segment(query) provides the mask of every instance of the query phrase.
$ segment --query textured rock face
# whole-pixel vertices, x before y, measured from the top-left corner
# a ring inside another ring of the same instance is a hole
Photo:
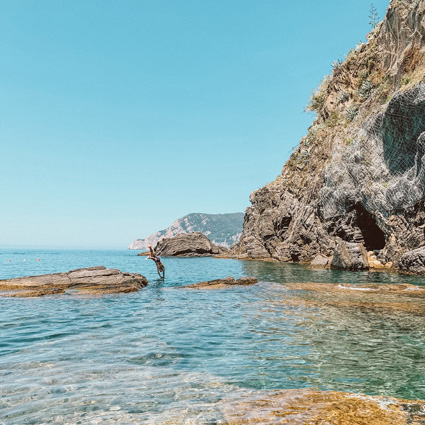
[[[332,259],[327,258],[322,256],[323,255],[319,255],[314,258],[310,265],[311,268],[325,268],[329,267],[332,260]]]
[[[97,294],[124,293],[137,291],[148,284],[146,277],[138,274],[123,273],[116,269],[107,269],[103,266],[73,270],[66,273],[58,273],[45,275],[24,277],[5,280],[0,280],[0,296],[15,297],[34,297],[46,295],[69,293],[80,293]]]
[[[354,243],[350,243],[340,240],[339,240],[335,248],[333,258],[331,264],[332,268],[352,270],[361,270],[369,268],[367,253],[363,245]]]
[[[332,256],[338,239],[351,243],[361,244],[367,251],[377,251],[377,261],[383,264],[393,263],[396,267],[404,253],[425,245],[425,79],[425,0],[415,2],[395,0],[391,3],[384,21],[369,35],[367,43],[359,46],[348,55],[344,63],[335,66],[333,76],[326,79],[312,98],[311,108],[317,111],[318,117],[275,181],[252,193],[250,199],[252,206],[245,211],[244,230],[239,243],[232,250],[232,255],[244,258],[272,258],[282,261],[312,261],[317,255]]]
[[[242,232],[244,213],[215,214],[193,213],[176,220],[171,226],[166,229],[157,232],[144,239],[136,239],[129,247],[129,249],[147,249],[148,245],[155,246],[161,239],[174,237],[178,234],[183,233],[200,232],[207,236],[215,245],[222,246],[227,248],[237,242]]]
[[[183,233],[171,238],[165,238],[158,242],[155,248],[156,255],[161,256],[199,257],[200,256],[209,256],[222,254],[227,252],[227,248],[220,247],[213,244],[206,236],[199,232],[195,232],[188,234]]]
[[[425,274],[425,246],[408,252],[402,255],[399,266],[402,271],[419,274]]]

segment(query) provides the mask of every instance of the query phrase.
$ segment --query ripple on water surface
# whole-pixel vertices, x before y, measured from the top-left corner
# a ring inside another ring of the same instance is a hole
[[[0,422],[17,424],[24,423],[211,423],[224,421],[222,403],[230,397],[249,396],[261,390],[309,388],[401,397],[425,399],[425,320],[423,314],[403,309],[373,309],[370,305],[388,301],[388,296],[366,294],[362,301],[341,293],[315,292],[285,284],[303,282],[366,283],[371,282],[424,284],[420,279],[382,273],[347,273],[327,271],[311,271],[300,266],[212,259],[163,259],[167,269],[167,280],[163,283],[156,280],[154,265],[130,251],[81,253],[73,251],[39,256],[45,263],[43,272],[65,271],[83,266],[103,265],[146,275],[152,284],[138,293],[100,297],[82,297],[60,296],[37,299],[0,299]],[[262,281],[259,285],[212,291],[178,290],[173,287],[229,276],[254,275]],[[23,268],[7,272],[3,264],[3,278],[18,276]],[[23,274],[38,274],[38,269],[27,268]],[[414,300],[423,309],[423,300]],[[9,255],[1,254],[0,263]],[[401,303],[413,302],[402,298]]]

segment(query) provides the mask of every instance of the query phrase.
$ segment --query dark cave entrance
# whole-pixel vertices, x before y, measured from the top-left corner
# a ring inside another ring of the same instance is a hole
[[[376,222],[374,218],[361,204],[356,204],[353,209],[356,211],[356,223],[362,235],[364,245],[367,251],[382,250],[385,246],[385,236],[384,232],[380,229]]]

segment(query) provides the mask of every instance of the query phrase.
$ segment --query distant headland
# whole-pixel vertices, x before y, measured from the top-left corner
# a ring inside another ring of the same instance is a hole
[[[242,232],[244,216],[244,213],[239,212],[237,213],[216,214],[192,213],[180,218],[175,221],[167,228],[154,233],[143,239],[136,239],[130,244],[129,249],[141,250],[146,249],[148,245],[154,246],[161,240],[165,238],[171,238],[181,233],[200,232],[207,236],[214,245],[221,246],[227,248],[237,242]]]

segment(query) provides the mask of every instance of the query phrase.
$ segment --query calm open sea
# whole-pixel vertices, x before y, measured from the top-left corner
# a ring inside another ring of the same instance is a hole
[[[202,258],[163,258],[167,275],[164,282],[158,280],[154,263],[137,256],[135,251],[67,250],[3,250],[0,254],[0,279],[65,271],[77,268],[102,265],[145,275],[151,283],[138,293],[102,296],[56,296],[37,298],[0,298],[0,424],[218,424],[224,421],[220,413],[220,403],[230,397],[246,397],[261,390],[311,388],[379,395],[388,395],[411,399],[425,399],[425,315],[403,312],[388,315],[377,312],[295,302],[297,296],[284,285],[289,282],[367,283],[372,282],[425,284],[424,278],[382,273],[311,270],[299,265]],[[256,276],[261,282],[253,286],[208,291],[178,290],[178,286],[228,276]]]

